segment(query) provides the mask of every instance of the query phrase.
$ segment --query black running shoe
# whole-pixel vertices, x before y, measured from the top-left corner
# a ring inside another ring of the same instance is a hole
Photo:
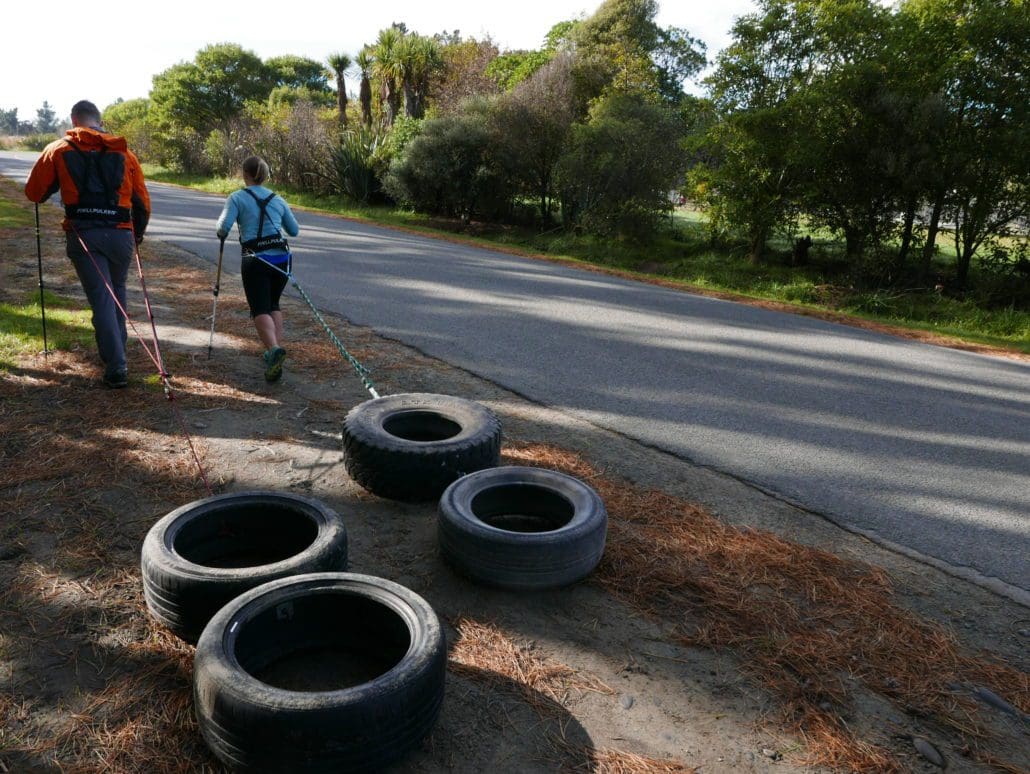
[[[128,382],[127,371],[123,369],[109,373],[105,373],[102,380],[104,385],[113,389],[118,389],[128,387]]]

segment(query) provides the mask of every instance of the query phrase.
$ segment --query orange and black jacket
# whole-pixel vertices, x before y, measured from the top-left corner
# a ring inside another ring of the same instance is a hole
[[[30,173],[25,188],[27,199],[42,203],[59,190],[65,209],[64,230],[69,231],[74,226],[102,226],[133,229],[137,240],[141,239],[150,217],[150,200],[138,159],[127,147],[124,138],[107,134],[92,128],[78,127],[67,131],[65,137],[50,144],[45,148]]]

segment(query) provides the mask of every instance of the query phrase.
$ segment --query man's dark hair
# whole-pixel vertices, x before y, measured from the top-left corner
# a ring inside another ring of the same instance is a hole
[[[71,117],[76,121],[82,124],[93,125],[99,125],[101,122],[101,115],[99,110],[95,104],[87,100],[81,100],[71,107]]]

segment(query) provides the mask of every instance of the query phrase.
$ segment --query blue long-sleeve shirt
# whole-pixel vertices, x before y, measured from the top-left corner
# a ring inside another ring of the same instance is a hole
[[[260,208],[258,202],[242,189],[232,193],[227,199],[216,226],[218,235],[223,238],[228,235],[234,224],[238,225],[241,243],[257,238],[260,218]],[[267,205],[263,231],[264,236],[269,236],[277,230],[291,237],[299,235],[299,226],[287,203],[277,194]],[[273,191],[259,185],[248,187],[259,199],[266,199]],[[271,258],[280,257],[284,258],[287,254],[281,250],[261,251],[263,257]]]

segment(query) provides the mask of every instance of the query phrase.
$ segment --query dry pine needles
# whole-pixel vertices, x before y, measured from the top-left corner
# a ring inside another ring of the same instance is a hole
[[[673,623],[685,644],[734,650],[745,670],[781,701],[784,721],[806,741],[810,763],[853,772],[895,772],[903,767],[884,747],[856,737],[841,719],[839,710],[847,704],[856,683],[919,715],[927,715],[962,736],[975,757],[986,758],[988,738],[971,698],[955,694],[953,684],[985,684],[1025,712],[1030,710],[1030,675],[993,661],[965,653],[949,633],[892,603],[890,582],[884,572],[815,548],[792,543],[770,533],[726,525],[697,505],[658,491],[645,489],[607,477],[574,453],[547,445],[523,445],[505,450],[505,463],[548,467],[579,477],[596,488],[611,514],[606,554],[595,575],[596,583],[641,612]]]

